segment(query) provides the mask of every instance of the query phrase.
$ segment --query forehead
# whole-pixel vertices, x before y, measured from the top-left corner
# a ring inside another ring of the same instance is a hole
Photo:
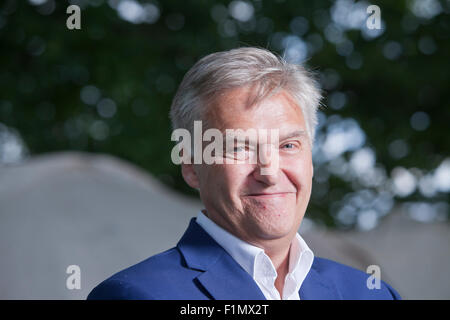
[[[281,132],[287,130],[305,130],[305,123],[302,110],[291,95],[286,90],[281,90],[273,94],[254,104],[254,92],[248,87],[231,89],[221,93],[214,97],[208,105],[206,116],[208,123],[208,127],[213,127],[223,131],[226,129],[247,129],[251,128],[258,129],[279,129]]]

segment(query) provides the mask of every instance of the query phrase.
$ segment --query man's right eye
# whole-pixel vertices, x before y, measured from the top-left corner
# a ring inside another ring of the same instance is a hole
[[[235,146],[230,146],[226,148],[226,152],[229,153],[237,153],[245,151],[246,147],[242,145],[233,145]]]
[[[235,159],[239,159],[243,160],[248,158],[249,156],[250,151],[247,146],[244,145],[236,146],[237,145],[227,148],[226,155],[227,157]]]

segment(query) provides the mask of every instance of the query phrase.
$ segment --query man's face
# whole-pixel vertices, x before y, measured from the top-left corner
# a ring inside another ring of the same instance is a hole
[[[225,129],[255,129],[258,133],[258,129],[277,129],[279,133],[279,142],[271,141],[267,145],[279,154],[278,167],[269,174],[263,175],[261,169],[264,165],[260,162],[253,164],[248,162],[235,164],[215,164],[183,165],[183,173],[189,185],[200,189],[200,195],[209,218],[239,238],[256,245],[262,241],[281,239],[291,239],[297,231],[305,212],[310,198],[313,172],[311,149],[306,131],[305,121],[300,108],[289,94],[283,90],[254,106],[247,106],[249,88],[238,88],[227,91],[216,98],[208,113],[208,127],[218,129],[225,134]],[[191,170],[191,175],[185,174]]]

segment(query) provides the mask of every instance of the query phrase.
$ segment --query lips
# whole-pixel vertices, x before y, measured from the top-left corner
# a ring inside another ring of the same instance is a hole
[[[279,197],[286,196],[295,192],[275,192],[273,193],[257,193],[249,194],[246,196],[253,197]]]

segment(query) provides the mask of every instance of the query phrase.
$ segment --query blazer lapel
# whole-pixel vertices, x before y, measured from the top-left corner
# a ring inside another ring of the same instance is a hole
[[[188,228],[183,236],[177,245],[184,257],[189,268],[204,271],[196,278],[200,283],[209,293],[214,299],[223,300],[264,300],[265,297],[251,276],[211,237],[195,222],[195,218],[192,218]]]
[[[315,269],[313,264],[299,291],[300,299],[303,300],[341,300],[342,296],[331,281],[323,278]]]
[[[198,279],[207,291],[217,300],[265,300],[265,297],[255,282],[247,272],[238,265],[228,253],[224,252],[214,265],[202,274],[198,276]]]
[[[188,228],[183,236],[177,245],[185,260],[188,267],[194,269],[202,271],[196,278],[214,299],[223,300],[265,300],[265,297],[251,276],[212,238],[195,222],[195,218],[192,218]],[[341,295],[332,282],[320,275],[313,264],[299,291],[300,298],[303,300],[331,300],[342,299]]]

